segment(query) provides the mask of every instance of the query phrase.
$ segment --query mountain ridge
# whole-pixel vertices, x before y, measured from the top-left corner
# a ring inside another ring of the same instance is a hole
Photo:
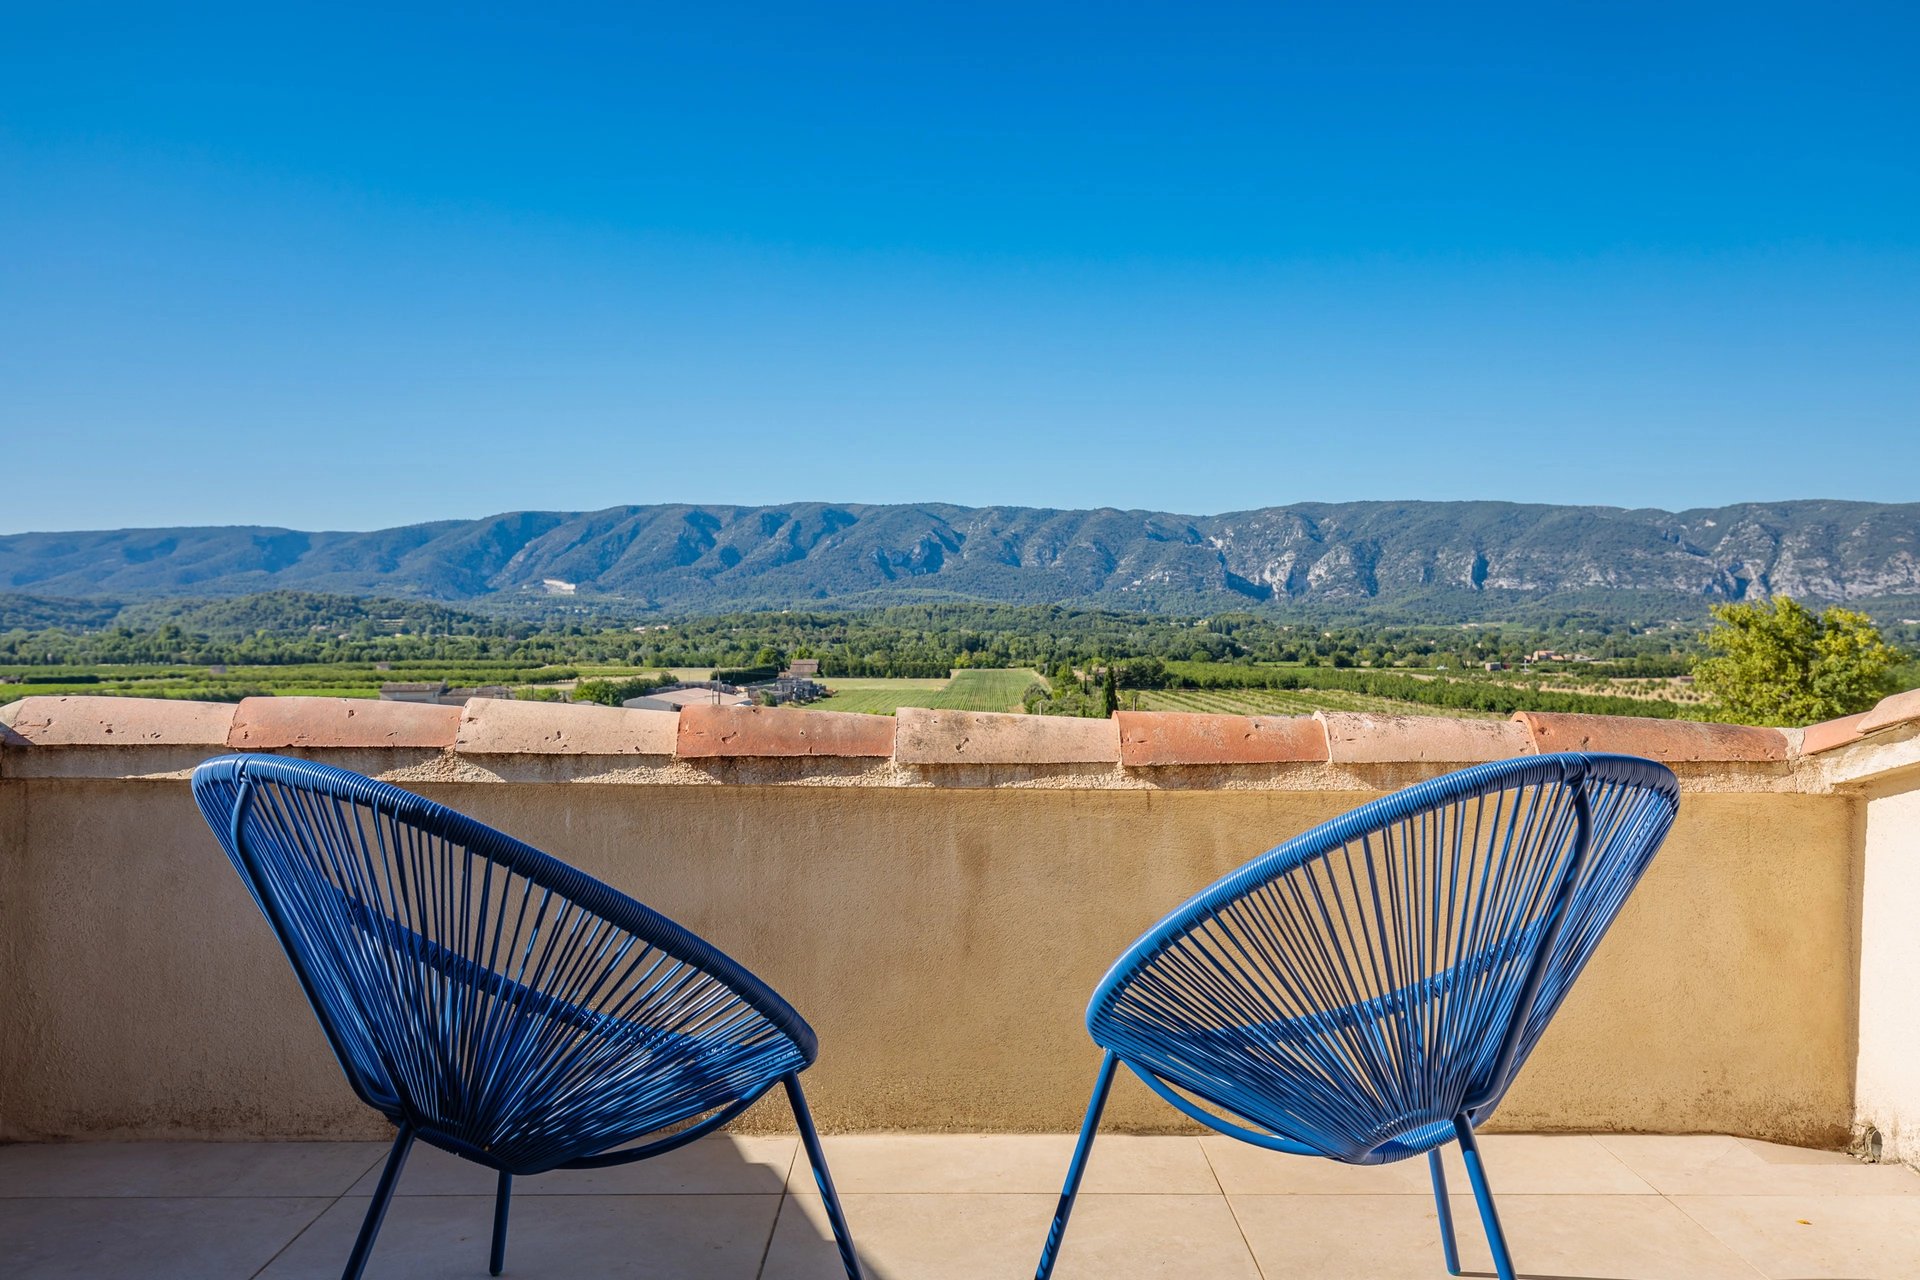
[[[1162,609],[1303,604],[1345,608],[1438,598],[1472,616],[1476,600],[1657,596],[1715,602],[1788,594],[1822,602],[1920,595],[1920,505],[1800,499],[1685,510],[1484,502],[1300,503],[1204,516],[1136,509],[836,503],[627,505],[586,512],[524,511],[358,532],[294,530],[268,526],[198,526],[0,535],[0,591],[66,598],[166,599],[288,589],[500,604],[561,593],[667,611],[923,599],[933,594],[1013,603],[1080,602]]]

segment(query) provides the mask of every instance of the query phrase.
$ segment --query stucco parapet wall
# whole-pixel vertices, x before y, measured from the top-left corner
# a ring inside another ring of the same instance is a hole
[[[1181,790],[1389,790],[1460,766],[1546,750],[1624,751],[1669,762],[1691,790],[1824,790],[1850,777],[1817,727],[1804,733],[1788,731],[1663,720],[1522,713],[1507,721],[1327,712],[1295,717],[1123,712],[1107,720],[905,708],[895,717],[782,708],[692,706],[676,712],[483,699],[458,707],[334,698],[253,698],[234,705],[110,697],[30,697],[0,708],[0,776],[172,778],[226,749],[276,751],[317,759],[397,782],[600,782],[645,785],[752,785]],[[1901,738],[1920,722],[1918,715],[1852,741],[1872,743]]]

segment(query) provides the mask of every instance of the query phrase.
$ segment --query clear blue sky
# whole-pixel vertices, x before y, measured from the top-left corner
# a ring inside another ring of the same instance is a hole
[[[1920,6],[1820,4],[1209,5],[541,6],[129,6],[9,5],[0,56],[0,530],[246,522],[352,529],[521,508],[590,508],[625,502],[942,501],[1217,511],[1302,500],[1475,497],[1676,507],[1792,497],[1920,498]]]

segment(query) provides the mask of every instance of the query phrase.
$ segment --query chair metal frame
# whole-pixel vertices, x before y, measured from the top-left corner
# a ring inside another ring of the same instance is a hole
[[[1272,1150],[1368,1165],[1427,1155],[1448,1271],[1462,1273],[1439,1148],[1458,1142],[1500,1280],[1513,1280],[1513,1265],[1475,1134],[1497,1106],[1669,831],[1678,810],[1678,785],[1670,769],[1637,757],[1571,753],[1523,757],[1461,770],[1382,798],[1291,839],[1199,892],[1159,922],[1122,955],[1096,988],[1087,1010],[1088,1033],[1104,1052],[1035,1280],[1051,1277],[1118,1065],[1123,1064],[1170,1105],[1217,1132]]]
[[[717,948],[646,906],[532,847],[411,792],[339,768],[272,755],[244,754],[211,759],[194,770],[192,785],[197,804],[280,941],[353,1091],[398,1127],[342,1278],[361,1278],[413,1143],[422,1141],[498,1172],[488,1271],[504,1270],[512,1179],[551,1170],[606,1167],[656,1157],[716,1131],[779,1083],[786,1091],[849,1280],[862,1272],[798,1076],[817,1059],[817,1036],[788,1002]]]

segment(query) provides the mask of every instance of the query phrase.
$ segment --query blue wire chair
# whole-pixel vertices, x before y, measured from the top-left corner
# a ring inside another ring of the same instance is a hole
[[[1123,1063],[1172,1106],[1220,1133],[1278,1151],[1369,1165],[1428,1155],[1448,1271],[1461,1274],[1439,1147],[1459,1141],[1500,1280],[1515,1274],[1473,1131],[1491,1115],[1670,829],[1679,805],[1675,775],[1655,762],[1624,756],[1563,754],[1520,758],[1463,770],[1385,797],[1290,840],[1203,890],[1138,939],[1098,984],[1088,1008],[1087,1028],[1105,1052],[1036,1277],[1052,1272],[1117,1065]]]
[[[360,1278],[413,1141],[421,1140],[498,1172],[489,1272],[502,1273],[513,1176],[627,1163],[671,1151],[722,1126],[778,1083],[785,1086],[849,1279],[859,1280],[860,1268],[798,1078],[818,1052],[815,1033],[790,1005],[734,961],[678,925],[544,853],[423,798],[339,768],[270,756],[237,754],[205,762],[192,775],[194,798],[280,940],[355,1094],[399,1128],[343,1276]]]

